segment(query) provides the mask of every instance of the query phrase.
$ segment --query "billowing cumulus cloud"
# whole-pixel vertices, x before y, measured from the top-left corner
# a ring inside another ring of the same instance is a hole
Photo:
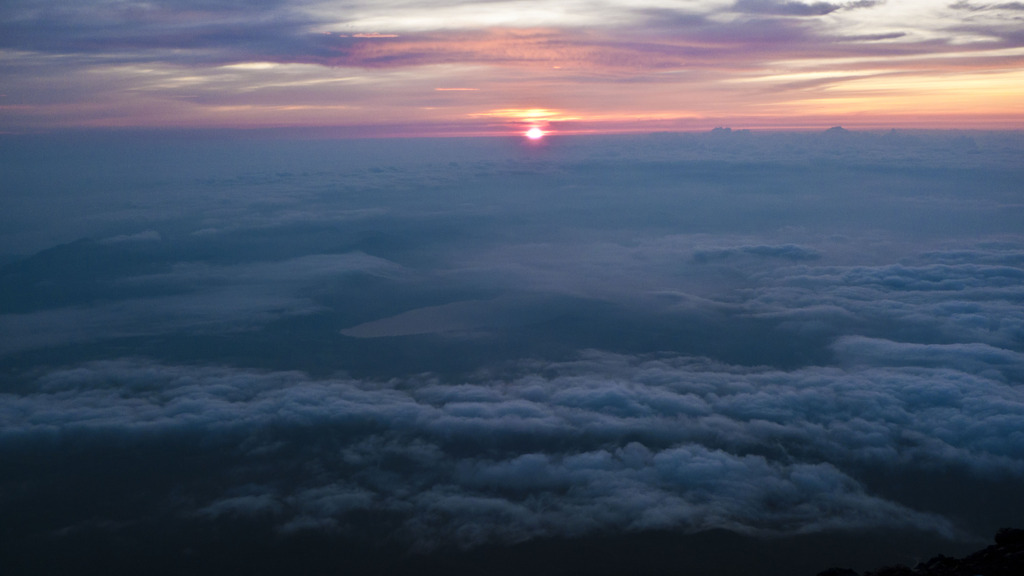
[[[213,518],[228,515],[273,518],[281,531],[344,526],[353,510],[387,511],[401,519],[397,529],[421,544],[457,541],[464,545],[613,530],[724,528],[758,534],[909,526],[953,536],[956,524],[934,512],[912,509],[873,493],[856,477],[863,467],[935,472],[958,468],[977,478],[1018,479],[1024,475],[1024,440],[1017,424],[1024,415],[1024,401],[1017,386],[1024,363],[1022,355],[980,346],[909,346],[860,338],[839,341],[837,349],[850,368],[808,368],[788,372],[732,367],[686,357],[631,357],[591,352],[570,363],[531,367],[524,376],[499,382],[368,382],[342,378],[317,380],[295,373],[264,373],[119,360],[51,372],[36,381],[36,393],[4,396],[2,442],[6,449],[48,438],[88,445],[103,438],[136,437],[193,444],[196,438],[231,446],[240,467],[249,471],[243,485],[228,487],[190,513]],[[300,461],[321,471],[311,476],[281,473]],[[1010,383],[998,372],[998,365],[1017,373]]]

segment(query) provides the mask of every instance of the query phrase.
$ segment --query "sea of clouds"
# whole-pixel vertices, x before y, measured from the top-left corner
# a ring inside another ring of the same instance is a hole
[[[56,540],[87,530],[122,535],[155,517],[166,523],[261,523],[282,537],[317,532],[357,539],[373,533],[419,551],[604,534],[723,529],[760,538],[842,531],[912,531],[955,542],[975,542],[1024,513],[1018,486],[1024,478],[1024,204],[1016,136],[995,134],[878,135],[834,132],[802,135],[712,134],[558,140],[532,148],[506,142],[397,143],[391,160],[348,142],[205,143],[222,161],[192,165],[158,145],[138,160],[147,169],[102,175],[93,151],[61,168],[81,161],[82,177],[69,180],[42,169],[57,155],[44,141],[21,147],[6,219],[19,222],[3,233],[0,323],[0,451],[13,465],[0,481],[9,532],[20,522],[19,538]],[[61,225],[69,210],[80,214],[69,230]]]

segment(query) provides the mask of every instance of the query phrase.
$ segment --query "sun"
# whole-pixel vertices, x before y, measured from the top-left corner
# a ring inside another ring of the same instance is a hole
[[[538,127],[533,127],[525,132],[525,136],[531,140],[539,140],[545,136],[545,132]]]

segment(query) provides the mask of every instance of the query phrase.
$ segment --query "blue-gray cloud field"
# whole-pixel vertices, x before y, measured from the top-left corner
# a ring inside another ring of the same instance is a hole
[[[1019,133],[832,131],[794,134],[717,130],[710,133],[548,138],[540,144],[503,139],[340,140],[243,134],[126,132],[0,137],[0,549],[5,573],[122,573],[157,564],[156,573],[354,573],[813,574],[837,562],[863,568],[968,550],[1024,517],[1024,144]],[[739,2],[749,12],[838,9],[838,4]]]

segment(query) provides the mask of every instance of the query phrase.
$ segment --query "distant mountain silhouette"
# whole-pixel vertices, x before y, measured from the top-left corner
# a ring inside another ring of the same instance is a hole
[[[995,544],[960,559],[939,555],[912,568],[903,565],[889,566],[873,571],[865,572],[863,576],[1019,576],[1024,574],[1024,529],[1003,528],[995,535]],[[818,576],[862,576],[854,570],[842,568],[831,568],[818,574]]]

